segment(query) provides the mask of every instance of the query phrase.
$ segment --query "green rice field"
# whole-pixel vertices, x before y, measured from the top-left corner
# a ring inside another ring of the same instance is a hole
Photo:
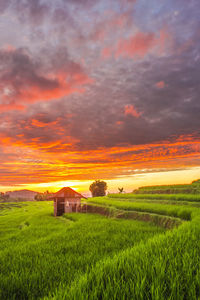
[[[165,185],[147,186],[141,187],[135,190],[134,193],[137,194],[200,194],[200,184],[199,180],[197,180],[190,184],[183,184],[169,185]]]
[[[0,267],[1,271],[0,284],[0,299],[120,299],[149,299],[163,300],[200,299],[200,209],[198,201],[192,201],[192,199],[175,199],[167,197],[159,200],[155,194],[153,198],[134,198],[133,194],[114,194],[107,197],[88,198],[88,204],[95,212],[95,207],[103,208],[108,212],[105,216],[97,213],[76,213],[66,214],[61,217],[53,217],[53,202],[0,203]]]

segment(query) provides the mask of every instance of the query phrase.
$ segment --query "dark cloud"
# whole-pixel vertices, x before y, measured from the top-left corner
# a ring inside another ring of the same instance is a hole
[[[17,13],[21,21],[27,21],[37,24],[43,21],[45,16],[47,16],[50,12],[50,8],[48,4],[43,2],[40,0],[28,0],[24,1],[20,0],[18,0],[13,3],[13,6]]]
[[[1,0],[0,5],[0,13],[4,13],[8,9],[12,12],[14,12],[19,20],[24,23],[28,23],[34,25],[40,25],[46,20],[50,20],[56,22],[61,23],[68,20],[73,21],[72,15],[69,13],[70,9],[70,5],[80,6],[87,9],[92,7],[101,1],[95,0],[97,1],[91,0],[69,0],[51,1],[43,0],[45,1],[39,0],[6,0],[8,1]]]
[[[5,10],[9,7],[10,3],[10,1],[6,0],[1,0],[0,5],[0,13],[4,13]]]
[[[0,13],[4,13],[8,8],[16,13],[18,18],[22,21],[30,22],[36,24],[40,23],[43,21],[44,17],[48,15],[50,12],[50,7],[48,4],[48,2],[44,3],[44,1],[38,0],[5,0],[7,1],[1,0],[0,5]]]
[[[0,77],[1,101],[0,105],[9,105],[17,103],[25,104],[42,100],[47,100],[64,96],[72,92],[76,87],[76,85],[81,85],[90,80],[89,79],[82,67],[69,58],[66,48],[59,48],[54,50],[48,51],[44,49],[42,54],[38,56],[34,56],[26,49],[16,49],[0,50]]]

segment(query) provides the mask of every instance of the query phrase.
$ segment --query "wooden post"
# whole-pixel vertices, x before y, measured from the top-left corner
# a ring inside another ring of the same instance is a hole
[[[57,216],[57,198],[55,198],[54,201],[54,216]]]

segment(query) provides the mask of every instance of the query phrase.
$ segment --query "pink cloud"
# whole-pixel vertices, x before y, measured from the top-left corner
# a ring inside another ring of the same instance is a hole
[[[164,81],[160,81],[155,84],[155,86],[159,89],[163,89],[166,85]]]
[[[127,56],[132,57],[136,55],[137,56],[144,57],[147,53],[155,44],[155,38],[154,34],[150,33],[146,33],[138,32],[137,34],[127,39],[122,39],[124,40],[119,41],[118,46],[117,44],[116,56]]]
[[[106,48],[103,48],[101,52],[101,56],[104,58],[108,58],[112,56],[112,49],[108,47],[104,47]]]
[[[136,118],[139,118],[140,117],[142,113],[137,111],[134,107],[133,105],[125,105],[124,112],[124,113],[126,116],[130,115]]]
[[[129,38],[125,39],[121,39],[117,44],[115,53],[116,57],[122,56],[127,57],[138,57],[142,58],[149,53],[153,52],[158,55],[163,55],[168,47],[172,45],[172,40],[170,34],[165,30],[167,29],[162,29],[159,33],[159,35],[152,33],[137,32],[134,36],[130,36]]]

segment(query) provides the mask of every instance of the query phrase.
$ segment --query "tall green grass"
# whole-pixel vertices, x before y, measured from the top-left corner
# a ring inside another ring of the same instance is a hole
[[[102,261],[94,268],[73,282],[71,288],[65,289],[63,285],[54,295],[54,299],[99,299],[110,300],[114,299],[159,300],[197,300],[200,296],[200,230],[199,226],[200,220],[199,218],[190,223],[184,224],[179,228],[167,233],[165,236],[156,236],[148,241],[132,248],[121,252],[112,259],[108,258]]]
[[[200,194],[200,184],[196,183],[192,183],[192,184],[166,185],[149,186],[141,187],[134,191],[135,194],[176,194],[180,194],[178,193],[185,194]]]
[[[112,218],[91,214],[67,214],[63,217],[56,218],[52,216],[52,203],[32,203],[25,206],[4,209],[0,218],[1,231],[0,256],[1,275],[0,279],[1,291],[0,299],[57,299],[82,300],[97,299],[112,300],[116,299],[157,300],[200,300],[200,209],[188,200],[187,205],[182,205],[180,201],[176,204],[157,203],[143,200],[134,202],[131,194],[124,199],[120,198],[101,197],[89,199],[87,203],[128,212],[137,211],[174,216],[188,220],[178,227],[166,232],[161,228],[153,226],[149,223],[118,219],[112,213]]]
[[[52,299],[99,299],[110,300],[114,299],[159,300],[200,300],[200,212],[199,208],[192,208],[191,213],[192,220],[183,224],[177,229],[168,232],[164,235],[159,235],[152,238],[133,247],[120,252],[112,258],[108,257],[103,260],[79,278],[73,282],[71,287],[61,286],[53,295]],[[105,197],[91,200],[102,204],[108,201],[107,205],[112,205],[117,208],[119,204],[126,209],[134,206],[128,206],[127,201],[112,201]]]
[[[141,194],[128,193],[124,194],[109,194],[108,197],[111,198],[118,198],[123,199],[121,198],[128,199],[142,199],[159,200],[170,200],[181,201],[196,202],[200,202],[200,195],[196,195],[192,194],[188,195],[189,194]]]
[[[108,218],[99,215],[87,214],[67,214],[63,217],[57,218],[53,217],[53,206],[52,202],[28,203],[26,201],[26,205],[22,204],[17,207],[8,205],[9,209],[4,208],[0,220],[0,267],[1,271],[0,278],[0,299],[38,299],[42,297],[52,295],[62,286],[69,288],[72,282],[95,267],[96,263],[108,257],[112,258],[116,254],[154,236],[155,234],[162,233],[164,230],[146,223],[137,221]]]
[[[153,213],[175,217],[177,217],[186,220],[190,220],[191,218],[192,213],[196,211],[196,209],[192,207],[188,206],[172,205],[168,204],[164,205],[159,203],[139,202],[128,201],[129,199],[127,198],[123,201],[117,201],[121,199],[120,198],[117,200],[111,199],[108,197],[98,197],[94,198],[88,199],[88,203],[94,203],[96,204],[108,206],[115,207],[118,209],[129,210],[141,212],[146,212]]]

